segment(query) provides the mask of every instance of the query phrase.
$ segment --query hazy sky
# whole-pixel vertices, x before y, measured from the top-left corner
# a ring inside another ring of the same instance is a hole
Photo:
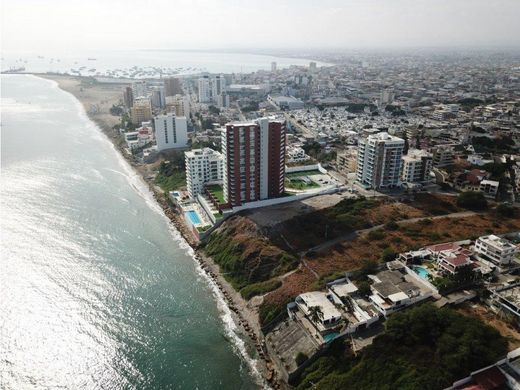
[[[82,49],[149,48],[185,49],[260,48],[398,47],[424,46],[520,46],[520,0],[269,0],[44,0],[2,0],[1,19],[2,50]]]

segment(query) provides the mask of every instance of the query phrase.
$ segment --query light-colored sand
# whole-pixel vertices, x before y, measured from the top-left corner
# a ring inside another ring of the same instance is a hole
[[[119,117],[111,115],[109,111],[112,106],[121,103],[122,99],[122,93],[125,85],[121,84],[110,84],[98,83],[88,78],[82,78],[70,76],[42,74],[37,76],[56,81],[60,88],[74,95],[83,105],[89,117],[97,123],[105,132],[121,122]]]

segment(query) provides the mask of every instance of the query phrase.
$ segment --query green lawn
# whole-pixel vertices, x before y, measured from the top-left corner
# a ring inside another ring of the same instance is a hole
[[[185,172],[181,170],[176,170],[169,172],[170,176],[163,173],[159,173],[156,178],[155,181],[164,191],[168,193],[170,191],[177,190],[181,188],[186,186],[186,181]]]
[[[321,186],[313,181],[312,180],[309,184],[301,180],[294,179],[292,180],[287,180],[285,184],[285,187],[289,189],[304,190],[306,189],[317,188]]]
[[[217,199],[219,202],[219,203],[223,204],[225,203],[224,196],[224,191],[221,185],[211,185],[206,187]]]

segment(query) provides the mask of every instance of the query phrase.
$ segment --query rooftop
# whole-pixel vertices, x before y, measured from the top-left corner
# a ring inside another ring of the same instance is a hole
[[[486,244],[490,244],[500,248],[501,249],[514,249],[517,247],[514,245],[509,241],[505,239],[495,235],[489,235],[487,236],[483,236],[478,239],[479,240],[486,243]]]
[[[327,297],[327,294],[323,292],[307,292],[297,296],[304,301],[307,308],[315,307],[319,307],[323,314],[322,320],[325,321],[336,318],[341,317],[341,313],[339,311],[334,305]]]

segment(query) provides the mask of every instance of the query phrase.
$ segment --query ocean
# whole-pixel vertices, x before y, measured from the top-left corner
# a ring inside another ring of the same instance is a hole
[[[0,389],[256,389],[261,381],[255,364],[253,348],[237,328],[217,288],[193,260],[191,249],[171,225],[153,198],[147,187],[95,125],[87,117],[80,103],[71,95],[59,89],[54,82],[28,75],[1,75],[1,198],[0,221],[1,243],[0,278]]]
[[[277,62],[277,68],[286,68],[292,65],[303,66],[308,66],[311,60],[307,59],[278,57],[259,54],[215,52],[205,51],[145,50],[119,50],[103,51],[99,50],[78,53],[72,52],[39,52],[2,51],[2,71],[24,67],[26,72],[37,73],[53,72],[60,73],[69,73],[77,75],[144,78],[153,77],[157,78],[175,74],[184,75],[195,74],[203,72],[218,73],[249,73],[259,70],[271,70],[271,62]],[[331,65],[316,60],[317,66],[324,66]]]

